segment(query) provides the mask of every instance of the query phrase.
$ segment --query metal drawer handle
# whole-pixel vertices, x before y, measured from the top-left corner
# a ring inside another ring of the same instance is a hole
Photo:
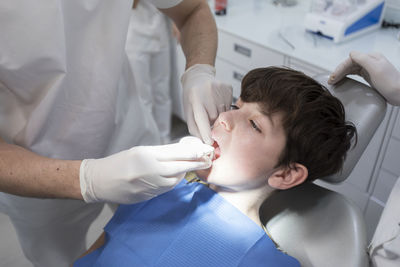
[[[251,49],[248,48],[235,43],[234,46],[234,51],[248,57],[251,57],[251,51],[252,53]]]
[[[233,78],[239,81],[240,82],[241,82],[244,76],[244,75],[239,73],[235,71],[233,71]]]

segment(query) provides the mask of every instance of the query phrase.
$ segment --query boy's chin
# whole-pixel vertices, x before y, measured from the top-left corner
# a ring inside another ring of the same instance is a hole
[[[204,181],[206,181],[209,174],[210,174],[211,170],[211,168],[207,168],[209,169],[197,170],[195,172],[198,177],[199,178]]]

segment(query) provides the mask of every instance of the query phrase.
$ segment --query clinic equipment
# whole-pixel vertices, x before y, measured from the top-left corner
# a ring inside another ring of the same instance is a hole
[[[340,194],[324,188],[314,183],[306,183],[293,189],[275,192],[261,208],[260,213],[261,220],[275,241],[290,255],[299,260],[302,266],[343,266],[364,267],[368,266],[367,243],[366,237],[365,222],[359,208]],[[340,99],[345,107],[346,115],[346,120],[353,122],[357,129],[358,135],[357,145],[348,152],[342,172],[320,179],[326,182],[335,183],[341,182],[347,178],[358,161],[384,117],[386,110],[386,102],[381,95],[369,87],[356,81],[346,78],[333,87],[327,84],[328,76],[322,75],[314,78],[327,87],[331,93]]]
[[[293,6],[297,4],[297,0],[273,0],[273,4],[276,5],[281,5],[285,7]]]
[[[310,12],[306,14],[305,21],[305,26],[306,30],[312,33],[321,35],[333,40],[336,43],[350,39],[375,29],[379,28],[383,19],[384,7],[384,0],[314,0],[312,3]]]
[[[214,7],[216,16],[217,15],[226,15],[227,7],[227,0],[215,0],[215,5]]]

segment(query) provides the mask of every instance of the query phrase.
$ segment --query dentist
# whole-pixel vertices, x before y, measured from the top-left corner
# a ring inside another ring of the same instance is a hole
[[[133,203],[148,199],[171,189],[181,180],[183,172],[210,167],[209,163],[202,158],[213,150],[210,146],[192,141],[162,146],[153,146],[160,143],[156,125],[139,100],[137,91],[127,57],[124,51],[132,0],[57,0],[21,1],[5,0],[0,3],[0,151],[0,192],[0,210],[8,215],[15,228],[24,253],[34,266],[67,266],[85,250],[85,235],[91,223],[101,211],[103,204],[98,202]],[[206,0],[148,0],[170,17],[180,29],[187,70],[182,77],[185,110],[190,131],[210,144],[210,123],[231,104],[232,88],[215,80],[214,63],[217,45],[217,33],[215,24]]]

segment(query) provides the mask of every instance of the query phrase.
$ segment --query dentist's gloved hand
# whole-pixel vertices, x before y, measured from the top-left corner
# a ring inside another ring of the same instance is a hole
[[[193,135],[200,137],[205,143],[211,145],[213,142],[211,138],[211,126],[217,118],[220,113],[229,110],[232,100],[232,86],[221,82],[215,79],[215,69],[213,66],[206,64],[196,64],[186,70],[181,79],[183,90],[183,100],[185,115],[187,121],[189,132]]]
[[[390,104],[395,105],[400,105],[400,73],[383,55],[376,53],[365,54],[357,51],[350,52],[350,57],[340,64],[333,73],[332,73],[328,82],[330,84],[334,84],[340,81],[344,77],[349,74],[356,74],[361,76],[374,88],[383,95]]]
[[[179,143],[157,146],[138,146],[112,155],[105,158],[97,159],[86,159],[82,161],[80,168],[80,178],[81,194],[86,202],[98,202],[102,201],[126,204],[134,203],[150,199],[171,189],[181,181],[185,173],[190,171],[208,168],[211,166],[211,159],[214,148],[211,146],[203,144],[198,138],[192,137],[187,137],[182,139]]]

